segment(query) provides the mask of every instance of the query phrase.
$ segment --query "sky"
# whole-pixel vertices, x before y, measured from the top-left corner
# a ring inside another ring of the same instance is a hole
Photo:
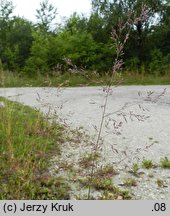
[[[49,3],[52,3],[57,9],[58,14],[57,17],[60,21],[61,17],[69,17],[72,13],[76,11],[79,14],[83,13],[87,15],[90,13],[91,7],[91,0],[49,0]],[[35,22],[36,20],[35,16],[36,12],[36,9],[39,9],[41,0],[12,0],[13,4],[15,7],[14,12],[13,14],[17,16],[23,17],[31,21]]]

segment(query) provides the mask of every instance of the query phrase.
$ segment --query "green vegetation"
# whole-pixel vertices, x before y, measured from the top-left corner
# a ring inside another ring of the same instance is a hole
[[[50,175],[48,170],[49,164],[49,158],[51,158],[55,151],[55,155],[60,155],[60,145],[65,140],[64,133],[64,129],[62,126],[47,122],[47,117],[43,117],[42,114],[26,106],[21,105],[17,103],[11,102],[3,98],[0,98],[1,103],[0,112],[0,182],[1,186],[0,191],[0,199],[69,199],[69,192],[71,188],[63,177],[54,177]],[[104,200],[111,199],[130,199],[131,197],[128,191],[119,188],[114,186],[113,181],[114,176],[118,174],[112,166],[108,164],[99,168],[94,171],[91,185],[93,189],[101,192],[101,196],[97,198]],[[88,170],[91,166],[94,155],[90,154],[85,154],[79,161],[79,166],[83,173],[83,170]],[[124,186],[129,187],[134,187],[138,185],[137,179],[131,178],[126,178],[124,181]],[[88,188],[89,180],[89,176],[81,178],[77,177],[81,187]],[[160,160],[161,167],[166,168],[170,167],[169,159],[166,157]],[[143,160],[142,165],[146,169],[153,167],[153,162],[150,160]],[[77,173],[73,169],[72,165],[66,163],[62,165],[69,173],[73,172]],[[138,176],[140,167],[136,162],[132,168],[132,173]],[[158,187],[162,187],[165,183],[159,179],[156,182]],[[100,159],[100,154],[95,154],[95,161]],[[153,175],[148,176],[153,178]]]
[[[112,71],[113,62],[116,56],[116,50],[115,45],[111,37],[113,29],[120,29],[120,17],[122,18],[122,22],[126,22],[130,12],[133,20],[134,13],[139,16],[142,10],[146,10],[141,21],[129,23],[131,31],[126,45],[125,46],[123,59],[124,63],[123,69],[123,73],[128,71],[128,75],[125,78],[127,84],[170,84],[170,45],[170,27],[169,23],[170,11],[170,6],[167,0],[163,1],[143,0],[134,0],[132,5],[132,0],[126,0],[120,1],[116,0],[105,1],[91,0],[92,8],[90,16],[88,17],[74,13],[65,21],[56,24],[56,8],[46,0],[41,2],[36,15],[37,20],[35,24],[23,18],[11,15],[14,9],[12,1],[8,0],[1,0],[0,9],[0,70],[10,71],[17,74],[25,80],[25,76],[38,78],[40,74],[46,77],[59,72],[63,74],[69,70],[75,71],[77,70],[84,71],[96,71],[97,74],[103,75]],[[128,29],[122,29],[122,38],[126,35]],[[79,81],[70,82],[73,86],[80,82],[79,77],[76,77]],[[37,85],[35,81],[29,85]],[[84,84],[88,83],[86,79]],[[155,16],[158,17],[155,21]]]
[[[100,154],[97,152],[95,155],[86,153],[83,155],[79,161],[79,166],[85,169],[86,169],[92,166],[93,160],[96,161],[100,158]]]
[[[142,75],[143,74],[138,74],[134,72],[132,73],[126,73],[122,75],[124,81],[123,82],[124,85],[170,85],[170,75],[166,74],[168,75],[162,75],[164,76],[159,75],[155,75],[149,74],[146,73]]]
[[[99,169],[98,168],[94,174],[95,177],[98,178],[106,178],[113,177],[113,176],[118,174],[118,172],[112,167],[114,166],[107,164],[109,165],[106,165],[102,167]]]
[[[35,77],[29,77],[25,75],[19,75],[15,73],[1,71],[0,74],[0,87],[60,87],[91,86],[97,86],[106,85],[108,81],[109,77],[105,75],[98,75],[94,73],[90,72],[85,75],[81,73],[76,72],[78,73],[73,74],[69,73],[60,74],[56,76],[52,76],[52,75],[49,76],[40,74]],[[125,73],[120,76],[118,73],[117,77],[113,83],[114,86],[119,80],[121,85],[169,85],[170,83],[170,76],[156,76],[150,75],[130,74]]]
[[[142,161],[142,167],[148,169],[149,169],[154,167],[153,161],[151,160],[146,160],[146,159]]]
[[[135,179],[131,178],[125,178],[124,181],[124,185],[128,187],[133,187],[131,186],[136,187],[137,185],[137,181]]]
[[[169,44],[170,32],[169,20],[170,16],[170,6],[167,1],[137,0],[124,0],[104,1],[92,0],[92,13],[87,17],[74,13],[61,25],[54,25],[57,9],[46,0],[42,2],[37,10],[37,22],[33,23],[23,18],[11,16],[14,8],[11,0],[0,0],[0,87],[11,87],[52,86],[56,87],[71,86],[103,85],[110,86],[116,84],[137,85],[170,84],[170,48]],[[50,176],[47,170],[48,164],[48,158],[52,156],[52,150],[56,149],[54,154],[59,154],[63,127],[50,123],[39,113],[27,107],[3,99],[5,106],[0,107],[0,199],[69,199],[69,186],[63,178],[55,178]],[[83,170],[94,166],[91,173],[91,179],[80,180],[82,184],[89,185],[89,197],[91,188],[104,192],[100,199],[130,199],[128,191],[122,191],[113,185],[112,176],[118,174],[112,167],[108,165],[98,170],[95,169],[95,162],[101,157],[95,152],[82,157],[78,164]],[[160,161],[161,168],[170,168],[170,160],[166,157]],[[132,168],[132,173],[138,177],[140,167],[136,162]],[[133,179],[125,179],[125,186],[136,186],[137,182]],[[141,164],[148,169],[154,166],[152,161],[146,160]],[[71,167],[65,162],[64,167],[70,171]],[[114,33],[117,29],[120,35],[116,38]],[[158,186],[162,185],[162,181],[157,181]],[[114,72],[117,73],[112,84]],[[135,15],[140,18],[135,21]],[[154,16],[158,17],[157,22]],[[115,58],[117,62],[113,63]]]
[[[103,194],[100,199],[104,200],[113,199],[119,199],[117,198],[121,197],[121,199],[130,199],[131,197],[128,191],[122,190],[121,190],[117,187],[114,186],[112,180],[110,179],[100,179],[102,178],[98,179],[94,178],[93,183],[92,181],[92,186],[98,190],[102,190],[104,191]]]
[[[164,168],[170,169],[170,158],[169,160],[166,156],[165,158],[162,158],[160,162],[161,167]]]
[[[131,199],[131,196],[128,191],[124,190],[122,190],[118,187],[115,187],[113,182],[111,178],[105,177],[100,176],[102,177],[95,176],[93,179],[92,184],[92,188],[101,192],[102,192],[102,195],[98,198],[101,200],[112,200],[119,199],[124,200],[122,199],[128,200],[126,199]],[[84,179],[79,179],[80,183],[84,186],[88,187],[88,178],[82,178]],[[90,199],[93,199],[93,197],[90,197]]]
[[[52,156],[52,153],[55,149],[55,154],[60,153],[60,144],[62,140],[63,127],[59,125],[49,124],[40,113],[26,106],[19,105],[18,103],[10,102],[6,99],[0,98],[1,103],[3,101],[5,105],[4,107],[0,107],[0,186],[1,184],[0,193],[0,199],[65,199],[69,198],[68,192],[69,188],[64,179],[59,177],[55,178],[49,175],[47,170],[49,157]]]
[[[137,175],[139,170],[140,169],[138,164],[136,163],[134,163],[132,167],[132,171],[134,175]]]

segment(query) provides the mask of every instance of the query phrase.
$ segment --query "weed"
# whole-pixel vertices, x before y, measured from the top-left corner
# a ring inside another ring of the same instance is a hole
[[[94,177],[93,185],[92,183],[93,187],[94,187],[98,190],[105,190],[114,191],[115,187],[114,188],[113,183],[111,179],[105,179],[99,178],[101,179],[95,178]]]
[[[161,159],[160,162],[161,167],[164,168],[170,169],[170,160],[166,157],[165,157]]]
[[[99,198],[99,200],[127,200],[131,199],[131,197],[129,193],[129,191],[123,190],[121,190],[117,188],[115,188],[115,192],[105,191],[103,193]]]
[[[124,54],[123,50],[126,43],[129,37],[131,29],[129,24],[133,25],[140,20],[144,21],[148,19],[147,13],[147,9],[145,5],[142,6],[140,15],[138,18],[136,17],[133,18],[129,16],[127,21],[125,23],[120,19],[117,28],[113,28],[111,33],[111,37],[113,41],[115,48],[116,52],[116,56],[113,65],[110,79],[108,81],[106,87],[102,88],[105,93],[105,99],[102,107],[103,107],[100,124],[99,126],[96,143],[94,144],[94,148],[93,152],[94,156],[98,150],[101,149],[101,138],[105,121],[107,105],[108,103],[109,97],[112,91],[111,87],[113,84],[115,80],[117,72],[121,69],[124,63],[122,57]],[[91,188],[94,176],[96,164],[95,160],[92,161],[92,166],[89,180],[88,199],[90,198],[91,190]],[[123,112],[119,113],[124,117],[125,121],[126,119]],[[123,30],[126,29],[126,32],[124,36],[123,34]],[[137,118],[139,116],[135,115],[136,119]]]
[[[133,187],[131,186],[136,187],[137,185],[137,181],[135,179],[131,178],[125,178],[124,181],[124,185],[128,187]]]
[[[97,178],[108,178],[118,174],[118,172],[112,167],[114,166],[112,166],[108,164],[109,165],[105,165],[107,166],[102,167],[99,169],[95,171],[94,176]]]
[[[109,178],[98,178],[94,177],[93,179],[92,186],[94,188],[97,190],[104,190],[102,191],[108,190],[112,191],[114,188],[112,180]],[[88,178],[80,178],[79,180],[82,185],[83,186],[89,187],[88,186],[88,180],[89,182]]]
[[[153,160],[146,160],[146,159],[142,161],[142,167],[148,169],[155,167],[154,166],[153,162],[151,161]]]
[[[91,167],[92,165],[93,160],[97,161],[100,157],[100,155],[97,151],[95,154],[87,153],[84,154],[79,161],[79,166],[85,169]]]
[[[92,183],[92,187],[93,187],[97,190],[102,190],[103,192],[102,196],[98,199],[106,200],[111,199],[117,199],[121,197],[123,199],[130,199],[130,196],[128,191],[121,190],[117,187],[114,186],[113,183],[112,179],[108,178],[104,179],[100,178],[101,179],[95,178],[94,178]]]
[[[156,184],[157,182],[158,187],[163,187],[164,185],[164,181],[161,179],[157,179]]]
[[[138,164],[136,163],[134,163],[132,167],[132,171],[134,175],[137,175],[139,170],[140,169]]]

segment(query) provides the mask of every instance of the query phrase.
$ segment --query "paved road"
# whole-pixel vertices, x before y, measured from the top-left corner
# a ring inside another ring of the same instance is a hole
[[[133,163],[138,162],[144,158],[153,160],[155,163],[159,162],[161,157],[170,157],[170,86],[126,86],[113,88],[109,96],[106,112],[106,116],[102,133],[103,162],[108,163],[115,164],[119,167],[126,165],[130,167]],[[60,118],[60,121],[63,122],[73,128],[78,128],[82,126],[87,133],[91,136],[93,141],[96,141],[103,110],[103,106],[106,94],[102,87],[81,87],[79,88],[64,88],[60,89],[54,88],[16,88],[0,89],[0,96],[4,96],[12,100],[17,101],[38,109],[45,113],[57,114]],[[147,193],[146,184],[138,188],[141,189],[141,193],[137,192],[137,197],[139,193],[139,198],[145,199],[160,198],[160,193],[156,198],[157,188],[154,190],[152,186],[149,190],[155,191],[153,196],[149,195],[154,193]],[[169,189],[166,189],[164,198],[170,198],[170,193]],[[165,171],[162,175],[170,181],[169,173]],[[74,156],[73,161],[79,152],[79,148]],[[143,196],[143,190],[146,190],[146,196]],[[159,169],[156,174],[159,178]]]
[[[105,126],[103,132],[103,137],[105,144],[106,155],[107,159],[112,161],[113,156],[110,147],[114,145],[123,151],[126,149],[133,154],[136,150],[140,150],[141,154],[141,157],[147,156],[155,160],[159,160],[159,158],[165,155],[170,155],[170,86],[125,86],[123,87],[117,87],[112,89],[112,93],[109,97],[108,105],[106,110],[107,116],[105,120]],[[78,88],[67,88],[63,89],[51,88],[16,88],[0,89],[0,95],[7,97],[11,100],[14,100],[39,109],[45,113],[51,112],[52,113],[55,111],[65,122],[75,128],[76,127],[82,126],[92,135],[96,134],[96,129],[99,128],[103,108],[102,108],[105,98],[105,94],[102,87],[82,87]],[[146,146],[150,146],[154,142],[155,142],[148,154],[144,151]],[[158,97],[166,87],[166,92],[164,96]],[[151,93],[150,97],[146,96]],[[143,108],[146,111],[142,111]]]

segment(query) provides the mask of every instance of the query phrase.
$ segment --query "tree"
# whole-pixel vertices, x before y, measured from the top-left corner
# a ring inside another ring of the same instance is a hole
[[[64,30],[68,31],[73,34],[79,32],[86,32],[87,30],[87,23],[88,19],[85,16],[81,15],[83,16],[79,16],[76,12],[72,14],[69,18],[69,19],[66,20],[63,30],[66,31]]]
[[[38,20],[38,25],[44,32],[48,32],[49,31],[53,28],[52,24],[56,17],[57,13],[57,9],[51,4],[50,4],[48,0],[44,0],[44,1],[40,3],[40,9],[38,9],[36,10],[37,14],[36,16]]]
[[[32,36],[33,36],[33,40],[32,45],[30,50],[30,54],[28,59],[27,60],[25,65],[24,70],[28,75],[37,75],[35,74],[40,73],[44,74],[48,72],[49,72],[49,66],[47,62],[48,62],[48,55],[49,39],[43,35],[41,30],[36,30],[38,31],[33,31]]]
[[[4,0],[0,0],[0,58],[2,62],[2,64],[6,63],[5,52],[5,51],[7,47],[7,35],[10,30],[10,25],[9,23],[10,19],[10,15],[12,14],[14,7],[12,3],[12,1]]]
[[[32,45],[33,38],[32,34],[33,28],[33,24],[30,22],[22,18],[16,17],[15,17],[9,22],[10,28],[10,30],[7,35],[7,43],[11,51],[14,53],[15,53],[17,49],[16,57],[15,55],[17,67],[18,69],[22,69],[24,66],[26,61],[30,54],[30,49]]]
[[[168,1],[166,1],[163,6],[162,13],[161,13],[159,25],[154,26],[151,33],[148,37],[150,48],[150,56],[148,59],[148,63],[150,71],[150,72],[160,74],[164,74],[170,71],[170,6],[168,3]]]
[[[12,1],[4,0],[0,0],[0,40],[1,40],[0,42],[4,44],[6,39],[6,35],[9,29],[9,25],[10,15],[12,14],[14,7],[12,3]]]
[[[105,27],[105,20],[97,13],[92,13],[88,21],[87,26],[87,31],[92,34],[94,40],[99,43],[107,43],[108,40],[110,35],[110,31],[108,36],[108,34],[107,34],[105,30],[106,30]]]
[[[6,21],[8,21],[11,14],[12,14],[14,7],[12,1],[4,0],[0,0],[0,20],[3,21],[1,20]]]
[[[155,22],[155,17],[157,16],[161,17],[162,12],[165,1],[159,0],[92,0],[93,14],[97,14],[103,21],[101,29],[105,32],[105,43],[106,41],[106,37],[109,38],[113,27],[115,29],[119,28],[119,24],[120,18],[124,21],[130,16],[132,20],[134,17],[138,17],[141,13],[142,7],[147,7],[147,13],[148,19],[141,19],[135,22],[132,26],[132,30],[131,35],[125,48],[125,56],[126,60],[137,58],[138,66],[140,66],[145,62],[148,57],[149,52],[148,47],[149,49],[149,44],[148,37],[151,33],[153,26],[159,24]],[[144,17],[147,14],[143,14]],[[102,32],[100,30],[98,33]]]

